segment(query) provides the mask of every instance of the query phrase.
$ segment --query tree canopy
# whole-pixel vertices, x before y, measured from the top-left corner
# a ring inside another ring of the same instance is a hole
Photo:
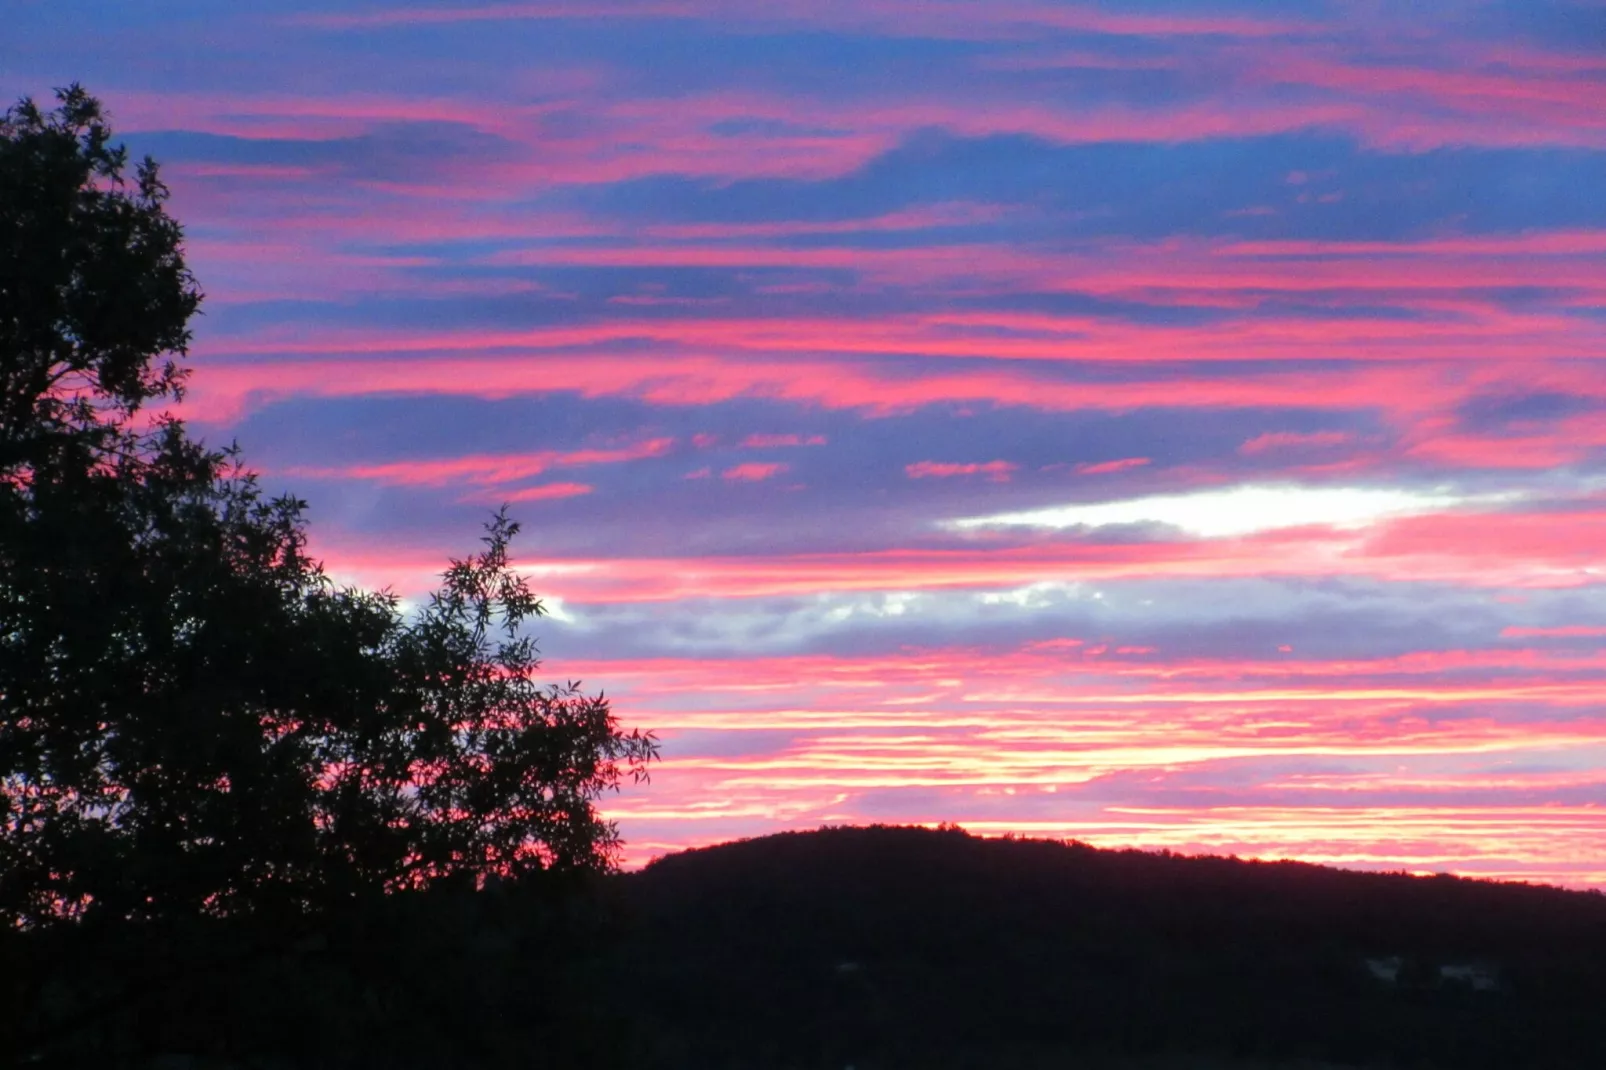
[[[183,398],[190,319],[201,303],[155,162],[129,164],[95,98],[73,85],[47,111],[24,99],[0,123],[0,926],[29,929],[81,918],[148,919],[304,912],[365,895],[542,869],[606,870],[616,858],[617,832],[593,806],[599,794],[645,772],[656,751],[651,735],[620,728],[604,695],[539,683],[537,650],[525,627],[544,610],[507,557],[519,525],[502,512],[488,522],[481,551],[450,563],[439,590],[410,614],[393,594],[337,586],[308,552],[304,501],[266,493],[234,447],[211,449],[161,406]]]

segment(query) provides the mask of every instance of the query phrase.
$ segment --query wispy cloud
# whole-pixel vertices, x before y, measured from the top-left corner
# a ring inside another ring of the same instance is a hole
[[[395,486],[445,486],[458,484],[495,485],[510,483],[542,474],[550,469],[612,464],[663,456],[675,445],[672,438],[657,438],[619,447],[592,448],[564,451],[540,451],[523,454],[476,455],[418,460],[404,460],[330,467],[296,466],[286,469],[284,474],[315,479],[372,481]]]
[[[1078,464],[1075,469],[1080,473],[1086,475],[1096,475],[1111,474],[1149,465],[1152,460],[1142,457],[1131,457],[1101,462],[1089,462]]]
[[[789,465],[778,462],[746,462],[728,468],[721,472],[721,478],[733,482],[758,482],[771,479],[789,470]]]
[[[985,462],[946,462],[922,461],[906,465],[904,471],[910,478],[917,479],[981,475],[994,482],[1007,482],[1019,466],[1009,461],[996,460]]]
[[[1606,61],[1559,34],[1539,5],[1473,5],[1452,21],[1403,5],[1095,4],[1037,0],[527,0],[523,2],[244,9],[195,25],[131,6],[120,28],[193,57],[156,80],[39,5],[14,19],[18,87],[53,85],[50,53],[103,94],[132,150],[161,158],[207,300],[182,415],[312,501],[316,549],[341,579],[421,593],[496,502],[529,511],[520,567],[563,614],[542,637],[554,671],[604,683],[623,717],[662,732],[667,760],[650,787],[610,803],[636,860],[676,846],[820,821],[911,820],[1129,844],[1606,885],[1601,796],[1606,757],[1599,594],[1606,576],[1606,202],[1597,194],[1606,157]]]

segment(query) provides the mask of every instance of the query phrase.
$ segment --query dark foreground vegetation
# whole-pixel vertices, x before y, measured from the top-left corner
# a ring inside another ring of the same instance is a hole
[[[1469,1070],[1606,1067],[1606,897],[1554,888],[1340,871],[1308,865],[1106,851],[1049,841],[976,839],[956,830],[865,828],[786,834],[671,856],[636,874],[525,880],[384,896],[300,928],[261,928],[242,920],[8,936],[7,955],[27,955],[30,970],[7,969],[0,1006],[26,1008],[29,1027],[57,1023],[35,1066],[408,1067],[875,1068],[1175,1068],[1412,1067]],[[13,978],[29,973],[49,979],[43,989],[21,990]]]
[[[235,450],[198,439],[171,408],[184,397],[192,317],[202,302],[155,162],[130,162],[96,100],[76,85],[59,91],[53,110],[26,99],[0,115],[0,1064],[121,1066],[164,1052],[281,1056],[296,1065],[457,1065],[537,1047],[562,1066],[569,1037],[592,1039],[569,942],[585,938],[578,888],[612,870],[619,838],[593,802],[625,777],[643,778],[656,749],[651,735],[620,728],[604,695],[544,683],[530,625],[544,610],[507,555],[518,525],[503,512],[489,521],[480,552],[449,563],[439,589],[412,612],[392,593],[339,586],[309,553],[304,501],[266,492]],[[501,900],[475,891],[489,881],[517,887]],[[519,1031],[498,1026],[504,1007],[518,1007]]]

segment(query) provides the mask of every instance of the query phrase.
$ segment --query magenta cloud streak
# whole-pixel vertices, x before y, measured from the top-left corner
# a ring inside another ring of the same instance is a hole
[[[27,12],[0,54],[20,93],[79,78],[104,98],[133,149],[160,157],[206,298],[183,415],[214,441],[237,438],[266,481],[311,501],[314,544],[336,577],[419,596],[499,503],[526,523],[519,557],[552,613],[539,630],[553,675],[606,688],[626,722],[661,732],[666,756],[651,785],[610,802],[635,862],[686,845],[829,821],[958,821],[975,831],[1606,886],[1606,198],[1606,60],[1571,32],[1586,4],[1471,5],[1454,21],[1386,6],[1091,4],[890,0],[625,1],[240,9],[199,25],[131,6],[115,51],[97,46],[76,12]],[[192,59],[159,64],[154,39]]]

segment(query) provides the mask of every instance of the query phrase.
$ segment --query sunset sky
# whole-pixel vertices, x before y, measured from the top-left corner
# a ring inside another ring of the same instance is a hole
[[[338,578],[418,596],[504,501],[526,528],[514,548],[552,614],[538,629],[549,675],[606,690],[622,720],[663,739],[651,785],[606,799],[635,863],[681,846],[827,823],[954,821],[973,831],[1606,887],[1606,7],[1597,0],[1132,0],[551,0],[487,4],[10,0],[0,41],[0,91],[13,98],[77,80],[103,99],[132,150],[161,159],[204,291],[185,417],[213,444],[236,438],[267,484],[308,499],[315,548]]]

